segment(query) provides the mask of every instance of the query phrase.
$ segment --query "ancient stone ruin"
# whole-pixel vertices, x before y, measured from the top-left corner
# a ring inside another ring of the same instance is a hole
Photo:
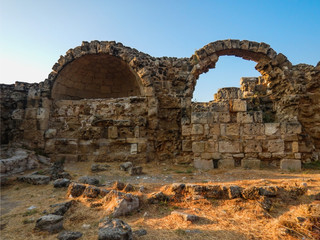
[[[230,39],[210,43],[197,51],[189,58],[153,57],[118,43],[102,41],[83,42],[81,46],[68,50],[65,56],[61,56],[48,77],[42,82],[33,84],[18,82],[11,85],[1,84],[1,144],[17,145],[46,153],[53,160],[106,162],[111,161],[123,161],[140,162],[169,160],[181,163],[192,163],[199,168],[229,168],[239,166],[250,168],[258,168],[262,165],[276,166],[285,169],[299,169],[302,162],[318,161],[320,150],[320,62],[315,66],[303,64],[294,65],[281,53],[277,54],[268,44]],[[215,67],[220,55],[232,55],[257,62],[256,68],[262,75],[258,78],[241,78],[241,88],[226,88],[218,90],[213,101],[204,103],[191,102],[196,83],[200,75]]]

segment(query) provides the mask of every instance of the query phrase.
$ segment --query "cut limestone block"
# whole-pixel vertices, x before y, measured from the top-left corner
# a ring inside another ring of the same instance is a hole
[[[205,146],[205,142],[193,142],[192,145],[192,151],[195,153],[200,153],[204,152]]]
[[[268,152],[275,153],[280,153],[284,152],[284,141],[280,139],[275,139],[277,140],[270,140],[268,143]]]
[[[288,170],[297,171],[301,170],[301,160],[293,159],[282,159],[280,162],[280,169],[284,170]]]
[[[248,158],[250,159],[242,159],[241,162],[241,167],[248,169],[260,169],[261,160],[252,158]]]
[[[229,159],[225,159],[219,160],[218,164],[218,168],[233,168],[235,167],[235,163],[234,159],[230,158]]]
[[[234,99],[230,101],[230,111],[233,112],[246,112],[247,110],[247,102],[244,100],[236,99]]]
[[[214,168],[213,164],[213,160],[211,160],[203,159],[198,157],[194,159],[194,167],[198,169],[202,169],[207,170],[212,169]]]
[[[192,127],[191,134],[194,135],[202,135],[204,133],[203,126],[202,124],[193,124]]]
[[[277,137],[280,133],[280,124],[278,123],[265,123],[265,134],[268,135],[277,135]]]
[[[230,141],[226,140],[228,141],[219,141],[219,152],[222,153],[239,153],[240,151],[240,146],[239,142],[235,141]]]

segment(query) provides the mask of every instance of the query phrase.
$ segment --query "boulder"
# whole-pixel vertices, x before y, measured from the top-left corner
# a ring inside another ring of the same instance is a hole
[[[62,230],[63,228],[63,217],[59,215],[49,214],[50,215],[45,215],[39,218],[36,222],[35,230],[43,231],[47,231],[51,233],[56,233]]]
[[[126,186],[125,183],[118,181],[116,181],[113,186],[113,189],[119,190],[123,190],[125,187]]]
[[[139,199],[137,196],[130,194],[115,194],[111,192],[112,193],[109,194],[113,196],[111,198],[107,196],[106,199],[111,199],[108,203],[106,207],[108,213],[113,217],[117,217],[126,215],[135,210],[139,208]]]
[[[92,172],[97,172],[109,170],[107,169],[111,167],[110,166],[106,164],[103,165],[99,164],[92,164],[91,169]]]
[[[169,197],[162,192],[160,191],[161,192],[156,192],[152,193],[148,196],[147,200],[149,204],[153,204],[161,202],[165,202],[169,200]]]
[[[122,163],[120,166],[120,170],[126,171],[130,170],[128,169],[133,167],[133,166],[132,162],[124,162],[126,163]]]
[[[16,173],[22,172],[26,170],[33,169],[39,167],[39,160],[36,155],[35,152],[26,150],[25,149],[15,148],[5,148],[5,147],[2,149],[3,155],[1,155],[0,164],[0,173],[10,175]]]
[[[101,191],[100,188],[93,186],[87,186],[83,193],[83,196],[89,198],[97,198],[100,194]]]
[[[71,181],[69,179],[65,178],[60,178],[62,179],[58,179],[53,182],[54,187],[57,188],[68,187]]]
[[[259,188],[258,188],[254,186],[252,187],[248,187],[242,190],[242,194],[241,192],[243,198],[246,199],[254,200],[259,198],[260,196],[259,192]]]
[[[83,234],[80,232],[66,231],[64,231],[60,233],[57,238],[60,240],[75,240],[81,238]]]
[[[141,175],[142,173],[142,169],[144,169],[140,166],[136,166],[129,168],[129,173],[131,176],[136,175]]]
[[[91,185],[98,185],[99,183],[99,179],[95,178],[96,177],[87,176],[83,176],[79,178],[78,181],[78,182]]]
[[[25,175],[17,178],[18,181],[24,182],[35,185],[44,185],[49,183],[50,181],[50,177],[45,175],[40,175],[36,174],[32,175],[33,174],[29,175]]]
[[[68,192],[68,196],[70,196],[74,198],[77,197],[81,196],[86,188],[86,185],[78,183],[72,183],[69,185]]]
[[[271,197],[275,197],[277,195],[278,189],[277,187],[271,186],[266,186],[264,187],[260,187],[259,190],[259,194],[262,196]]]
[[[229,186],[228,189],[228,197],[231,199],[236,198],[240,198],[241,196],[241,188],[239,186],[233,185],[231,186]]]
[[[52,207],[53,209],[50,214],[63,216],[69,209],[72,205],[74,201],[72,199],[71,201],[50,205],[51,209]]]
[[[132,240],[133,238],[132,234],[132,230],[130,226],[121,220],[119,219],[115,219],[109,220],[111,219],[106,219],[106,220],[99,224],[99,228],[98,237],[99,240]]]
[[[64,171],[64,161],[55,161],[51,167],[50,166],[49,173],[50,175],[53,180],[61,178],[66,178],[71,179],[71,178],[70,174]]]
[[[182,212],[177,211],[173,211],[172,213],[171,211],[171,215],[177,215],[183,218],[185,222],[186,221],[189,221],[194,222],[198,220],[199,220],[199,216],[195,215]]]

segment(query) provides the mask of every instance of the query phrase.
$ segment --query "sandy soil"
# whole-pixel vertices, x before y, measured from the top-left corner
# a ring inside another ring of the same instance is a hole
[[[246,170],[242,169],[201,171],[187,165],[175,165],[168,163],[154,163],[142,164],[145,173],[140,176],[130,176],[125,172],[119,170],[119,163],[109,163],[110,170],[97,173],[90,173],[91,163],[87,162],[65,164],[65,168],[75,180],[84,175],[97,176],[106,187],[111,186],[115,180],[130,183],[137,187],[144,186],[149,193],[158,190],[163,186],[174,182],[193,183],[235,184],[241,186],[266,186],[270,185],[285,186],[299,186],[306,183],[308,190],[305,195],[296,199],[278,199],[274,201],[272,209],[268,212],[262,209],[259,201],[238,199],[228,200],[211,200],[203,199],[199,201],[186,201],[174,203],[165,203],[150,205],[142,204],[138,211],[121,218],[135,230],[143,228],[147,230],[148,234],[137,239],[235,239],[317,239],[317,235],[312,235],[312,230],[302,229],[296,224],[298,216],[305,217],[320,213],[320,201],[314,200],[314,195],[320,192],[320,171],[312,170],[304,170],[300,172],[286,172],[274,169],[252,170]],[[43,215],[43,211],[50,209],[50,205],[68,200],[66,189],[55,189],[52,184],[39,186],[31,185],[14,181],[14,176],[10,185],[1,188],[1,239],[56,239],[57,234],[38,233],[33,230],[36,219]],[[68,230],[80,231],[84,234],[82,239],[97,239],[99,220],[106,216],[104,209],[92,208],[78,201],[65,215],[64,227]],[[195,223],[187,222],[178,216],[170,215],[173,210],[183,211],[195,214],[201,217],[200,221]],[[293,234],[289,235],[283,233],[291,226]],[[27,209],[32,206],[36,207],[32,210]]]

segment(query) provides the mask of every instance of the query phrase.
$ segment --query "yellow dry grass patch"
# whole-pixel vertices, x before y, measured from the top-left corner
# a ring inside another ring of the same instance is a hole
[[[146,229],[148,234],[138,239],[164,240],[189,239],[224,239],[228,240],[255,239],[267,240],[272,239],[315,239],[307,228],[301,227],[297,223],[296,218],[318,214],[317,210],[311,213],[307,211],[310,205],[319,206],[320,202],[312,200],[311,196],[320,191],[320,173],[316,171],[297,173],[264,170],[258,171],[237,169],[228,171],[222,170],[199,171],[194,169],[186,172],[186,166],[173,165],[168,163],[163,164],[150,163],[148,164],[141,164],[144,168],[145,175],[150,177],[167,175],[171,177],[173,182],[182,182],[187,183],[237,185],[244,187],[251,186],[268,186],[272,185],[285,186],[300,186],[304,181],[308,186],[308,193],[298,199],[273,199],[273,206],[269,213],[262,209],[259,201],[238,199],[228,200],[212,200],[202,199],[195,201],[187,201],[172,203],[164,203],[149,205],[144,203],[138,211],[120,218],[126,222],[135,230],[142,228]],[[11,208],[9,212],[2,214],[0,223],[6,225],[1,231],[1,239],[56,239],[57,234],[52,235],[33,231],[35,220],[43,215],[43,210],[50,210],[49,205],[70,200],[65,189],[55,189],[52,185],[38,186],[15,182],[1,189],[1,194],[4,198],[2,205]],[[66,230],[80,231],[84,234],[83,239],[97,239],[99,221],[106,216],[104,207],[90,208],[90,202],[86,199],[80,198],[65,215],[64,226]],[[100,173],[89,173],[91,163],[67,163],[65,169],[76,179],[83,175],[101,175],[109,179],[119,179],[130,184],[128,174],[118,170],[119,163],[110,163],[112,171],[108,171]],[[177,215],[171,215],[171,211],[182,211],[200,216],[201,220],[195,223],[187,222]],[[148,193],[159,190],[163,185],[168,184],[160,180],[152,183],[147,181],[137,182],[136,186],[141,185],[145,186]],[[296,236],[282,235],[279,229],[284,227],[288,228],[291,226],[297,232]],[[36,211],[28,212],[27,207],[36,206]],[[15,206],[5,205],[11,202],[17,202]]]

